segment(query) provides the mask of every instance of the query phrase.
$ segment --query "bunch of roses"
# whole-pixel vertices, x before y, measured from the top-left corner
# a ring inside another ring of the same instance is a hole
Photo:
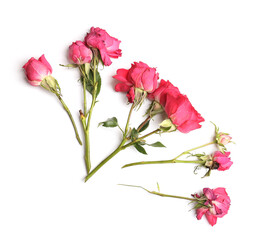
[[[125,127],[121,128],[116,117],[110,118],[98,124],[105,127],[117,127],[121,130],[122,136],[122,141],[114,151],[96,166],[91,170],[89,132],[92,113],[101,89],[101,77],[97,67],[101,64],[104,66],[110,66],[112,62],[110,58],[119,58],[122,54],[119,46],[121,41],[109,35],[105,30],[92,27],[85,37],[84,41],[76,41],[69,46],[69,59],[73,63],[61,66],[74,68],[78,68],[83,89],[83,107],[80,111],[80,118],[85,140],[85,156],[84,156],[87,172],[86,181],[92,177],[100,168],[121,151],[129,147],[134,146],[140,153],[147,154],[144,146],[159,147],[165,147],[161,142],[147,143],[146,138],[154,134],[160,134],[172,132],[178,130],[183,133],[187,133],[201,127],[200,123],[204,121],[203,117],[197,112],[190,102],[186,95],[182,94],[171,82],[162,79],[158,85],[159,75],[155,68],[150,67],[146,64],[142,62],[134,62],[129,69],[118,69],[117,74],[112,77],[119,81],[114,88],[118,92],[125,92],[129,103],[131,104]],[[206,176],[210,175],[211,170],[216,169],[223,171],[229,169],[232,163],[229,157],[230,153],[226,151],[225,145],[231,142],[231,138],[228,134],[220,132],[215,125],[215,139],[208,143],[185,151],[176,157],[169,160],[155,161],[145,161],[126,164],[123,168],[136,165],[171,163],[198,163],[198,167],[202,166],[208,169]],[[201,219],[204,213],[209,223],[213,226],[216,222],[217,218],[225,215],[230,207],[230,200],[224,188],[218,188],[214,189],[204,188],[202,194],[193,194],[191,198],[169,195],[158,192],[148,190],[144,188],[149,193],[167,197],[174,197],[188,200],[194,203],[197,214],[197,219]],[[43,54],[38,60],[32,58],[23,66],[29,83],[34,86],[41,86],[47,90],[55,94],[65,109],[73,125],[77,140],[82,145],[75,122],[69,109],[64,102],[62,98],[61,89],[57,80],[52,75],[52,69]],[[133,111],[138,110],[146,99],[152,102],[151,103],[144,120],[135,128],[129,127]],[[209,145],[214,143],[220,149],[211,155],[201,154],[193,154],[190,152]],[[151,132],[144,134],[152,119],[156,114],[162,114],[166,118]],[[186,155],[197,158],[193,160],[178,160],[182,155]],[[87,105],[87,93],[92,95],[92,100],[88,109]]]

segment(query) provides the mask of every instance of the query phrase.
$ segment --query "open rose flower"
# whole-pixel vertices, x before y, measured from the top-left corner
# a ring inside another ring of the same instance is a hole
[[[174,96],[173,94],[167,93],[166,96],[165,104],[162,105],[169,119],[167,120],[171,121],[174,126],[180,131],[184,133],[187,133],[193,130],[197,129],[201,127],[200,122],[204,122],[204,119],[195,109],[190,102],[186,95],[178,94],[180,95]]]
[[[121,56],[122,55],[121,50],[119,47],[121,41],[115,38],[110,36],[106,31],[100,28],[96,27],[97,28],[91,27],[89,34],[88,32],[85,38],[85,41],[88,47],[95,48],[97,48],[100,52],[101,58],[104,64],[104,65],[109,66],[112,62],[110,58],[117,58]]]
[[[121,82],[116,84],[115,89],[118,92],[127,92],[128,101],[132,103],[132,101],[133,103],[135,98],[140,98],[136,94],[145,92],[145,96],[147,93],[151,93],[156,89],[157,85],[157,82],[159,78],[159,74],[157,73],[155,68],[151,68],[146,64],[142,62],[134,62],[131,67],[130,69],[118,69],[116,75],[112,77],[116,79]]]
[[[166,102],[167,95],[169,94],[175,97],[180,95],[181,94],[178,88],[173,85],[173,84],[168,81],[166,81],[162,79],[157,89],[150,94],[148,95],[148,99],[153,100],[159,103],[163,106],[165,106]]]
[[[29,60],[23,67],[25,71],[25,73],[29,83],[34,86],[39,86],[43,80],[43,79],[52,74],[52,68],[50,64],[48,62],[43,54],[38,60],[32,57]]]
[[[199,220],[201,219],[204,214],[210,224],[210,225],[214,226],[217,222],[217,218],[220,218],[227,214],[230,206],[230,199],[226,192],[225,188],[218,188],[214,189],[204,188],[203,191],[203,195],[201,196],[197,195],[196,198],[198,202],[197,206],[198,208],[196,209],[197,219]]]
[[[75,64],[79,64],[90,63],[92,58],[93,53],[92,52],[82,41],[77,41],[71,44],[69,48],[69,57]]]
[[[217,163],[217,169],[220,171],[224,171],[229,169],[233,163],[229,157],[230,153],[231,152],[224,152],[224,155],[222,152],[218,151],[217,150],[214,154],[213,158],[213,162]]]

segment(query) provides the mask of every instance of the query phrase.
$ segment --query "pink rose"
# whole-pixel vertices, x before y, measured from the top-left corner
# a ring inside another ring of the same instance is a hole
[[[29,83],[34,86],[39,86],[44,78],[52,74],[52,68],[48,62],[43,54],[38,60],[32,57],[23,67],[25,71],[25,73]]]
[[[228,144],[231,140],[233,138],[227,134],[225,134],[221,132],[217,135],[219,135],[218,138],[218,143],[224,145]]]
[[[200,128],[201,126],[199,123],[204,121],[204,119],[194,108],[188,99],[186,95],[178,94],[178,96],[168,93],[167,92],[165,103],[166,104],[162,105],[168,117],[176,127],[178,130],[184,133],[187,133],[193,130]]]
[[[169,94],[174,96],[175,97],[180,95],[181,94],[178,88],[173,85],[173,84],[168,81],[166,81],[162,79],[158,87],[155,91],[148,95],[148,97],[150,100],[154,100],[161,104],[163,106],[165,106],[166,102],[167,95]]]
[[[85,38],[85,41],[88,47],[97,48],[100,52],[101,58],[104,64],[104,65],[108,66],[112,63],[110,59],[111,58],[117,58],[121,56],[122,55],[121,50],[119,47],[121,41],[115,38],[110,36],[106,31],[97,27],[97,28],[91,27],[89,34],[88,32]]]
[[[81,41],[77,41],[71,44],[69,48],[69,57],[75,64],[79,64],[90,63],[93,55],[91,50],[82,42]]]
[[[217,163],[218,167],[217,169],[220,171],[228,170],[231,166],[233,163],[229,157],[230,153],[231,152],[224,152],[224,155],[222,152],[218,151],[217,150],[214,154],[213,158],[213,162]]]
[[[135,89],[139,89],[147,93],[151,93],[152,92],[156,89],[157,85],[157,81],[159,78],[159,74],[157,73],[155,68],[151,68],[146,64],[142,62],[134,62],[129,70],[125,69],[118,69],[116,75],[112,77],[116,79],[121,83],[117,83],[115,87],[115,91],[120,92],[127,92],[128,101],[132,103],[134,101],[135,97]]]
[[[214,189],[204,188],[203,190],[203,194],[200,198],[196,198],[198,202],[198,206],[203,205],[205,205],[196,209],[197,219],[200,220],[205,213],[205,215],[209,223],[213,226],[217,223],[217,218],[220,218],[227,214],[230,206],[230,199],[226,192],[225,188],[218,188]]]

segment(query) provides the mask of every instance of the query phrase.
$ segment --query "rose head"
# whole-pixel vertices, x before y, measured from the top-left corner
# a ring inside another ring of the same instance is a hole
[[[44,55],[43,55],[37,60],[32,57],[23,67],[25,71],[25,73],[29,83],[34,86],[39,86],[44,78],[51,75],[52,73],[52,68],[46,59]]]
[[[222,152],[218,151],[217,150],[214,154],[213,158],[213,162],[217,163],[218,168],[216,168],[220,171],[228,170],[231,166],[233,163],[229,157],[230,153],[231,152],[224,152],[224,155]]]
[[[155,91],[148,95],[148,98],[151,100],[153,100],[159,103],[163,106],[165,106],[166,102],[167,95],[169,94],[174,96],[175,97],[180,95],[181,94],[178,88],[173,85],[173,84],[168,81],[166,81],[162,79],[158,87]]]
[[[110,59],[111,58],[117,58],[121,56],[122,55],[121,50],[119,47],[121,41],[115,38],[110,36],[106,31],[97,27],[97,28],[91,27],[89,34],[88,32],[85,38],[85,41],[88,47],[95,48],[97,48],[100,52],[101,58],[104,64],[104,65],[108,66],[112,63]]]
[[[146,64],[142,62],[134,62],[131,67],[130,69],[118,69],[116,75],[112,77],[116,79],[121,83],[117,83],[115,87],[115,91],[120,92],[127,92],[128,101],[132,103],[132,101],[133,103],[135,98],[139,98],[138,94],[142,92],[149,93],[153,92],[156,89],[157,85],[157,81],[159,78],[159,74],[157,73],[155,68],[151,68]]]
[[[210,225],[214,226],[217,222],[217,218],[220,218],[227,214],[230,206],[230,199],[226,192],[225,188],[218,188],[214,189],[204,188],[203,190],[203,194],[202,196],[196,197],[198,203],[196,206],[197,210],[196,208],[197,219],[199,220],[201,219],[204,214],[210,224]]]
[[[79,64],[90,63],[93,55],[91,50],[82,42],[81,41],[77,41],[71,44],[69,48],[69,57],[75,64]]]
[[[217,137],[218,144],[225,145],[229,143],[231,141],[232,137],[227,134],[225,134],[221,132],[219,133],[218,134],[218,139]]]
[[[194,108],[188,99],[186,95],[178,94],[177,96],[171,93],[167,93],[165,103],[165,104],[161,106],[163,107],[168,117],[178,130],[184,133],[187,133],[193,130],[197,129],[201,127],[200,122],[204,122],[204,119]]]

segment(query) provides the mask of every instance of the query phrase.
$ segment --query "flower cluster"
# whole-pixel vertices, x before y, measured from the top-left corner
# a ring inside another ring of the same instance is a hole
[[[78,69],[83,90],[83,105],[79,112],[79,117],[84,136],[84,140],[86,173],[85,181],[87,181],[109,161],[120,152],[130,147],[134,147],[139,152],[143,154],[147,154],[145,146],[165,148],[165,146],[159,141],[152,143],[147,143],[147,138],[154,134],[158,134],[160,136],[165,133],[169,133],[177,130],[185,134],[202,127],[201,123],[205,121],[199,112],[193,106],[186,95],[181,93],[179,89],[170,82],[162,79],[159,81],[160,77],[155,67],[151,67],[147,64],[141,61],[132,63],[130,69],[120,68],[113,77],[117,81],[115,87],[115,92],[125,92],[130,107],[126,123],[124,128],[120,126],[116,117],[109,118],[105,121],[99,123],[99,126],[112,128],[117,127],[121,130],[122,140],[116,149],[96,166],[92,168],[90,160],[91,149],[90,148],[90,126],[92,113],[98,98],[102,84],[102,80],[99,70],[99,66],[109,66],[113,63],[111,59],[116,59],[122,56],[122,52],[120,46],[121,41],[116,38],[111,36],[104,30],[100,28],[91,27],[90,30],[83,39],[83,41],[78,40],[72,43],[68,48],[68,55],[70,63],[66,65],[60,65],[65,67]],[[226,145],[231,142],[231,138],[229,134],[220,132],[215,124],[215,136],[214,141],[185,151],[176,157],[169,160],[153,161],[145,161],[127,164],[123,167],[138,165],[166,163],[195,163],[200,167],[204,167],[208,170],[205,176],[209,176],[211,171],[215,169],[222,171],[228,170],[231,166],[230,153],[226,149]],[[201,195],[195,194],[190,198],[168,195],[159,192],[149,191],[143,188],[147,192],[161,196],[181,198],[188,200],[195,204],[198,219],[205,215],[211,225],[216,224],[217,219],[225,215],[228,211],[230,204],[230,200],[224,188],[218,188],[214,189],[204,188]],[[75,122],[69,109],[63,100],[59,83],[52,75],[52,68],[43,54],[38,60],[32,58],[23,66],[28,82],[34,86],[40,86],[54,94],[62,104],[72,123],[76,137],[81,146],[82,144]],[[142,103],[147,100],[151,102],[143,121],[137,125],[139,127],[131,127],[132,116],[134,111],[138,111],[143,105]],[[219,149],[212,154],[192,154],[191,152],[200,148],[210,145],[215,144]],[[146,132],[152,118],[158,114],[164,115],[164,120],[156,126],[154,130],[150,132]],[[179,157],[186,155],[197,158],[194,160],[180,160]],[[87,94],[91,94],[92,98],[89,108],[87,105]]]

